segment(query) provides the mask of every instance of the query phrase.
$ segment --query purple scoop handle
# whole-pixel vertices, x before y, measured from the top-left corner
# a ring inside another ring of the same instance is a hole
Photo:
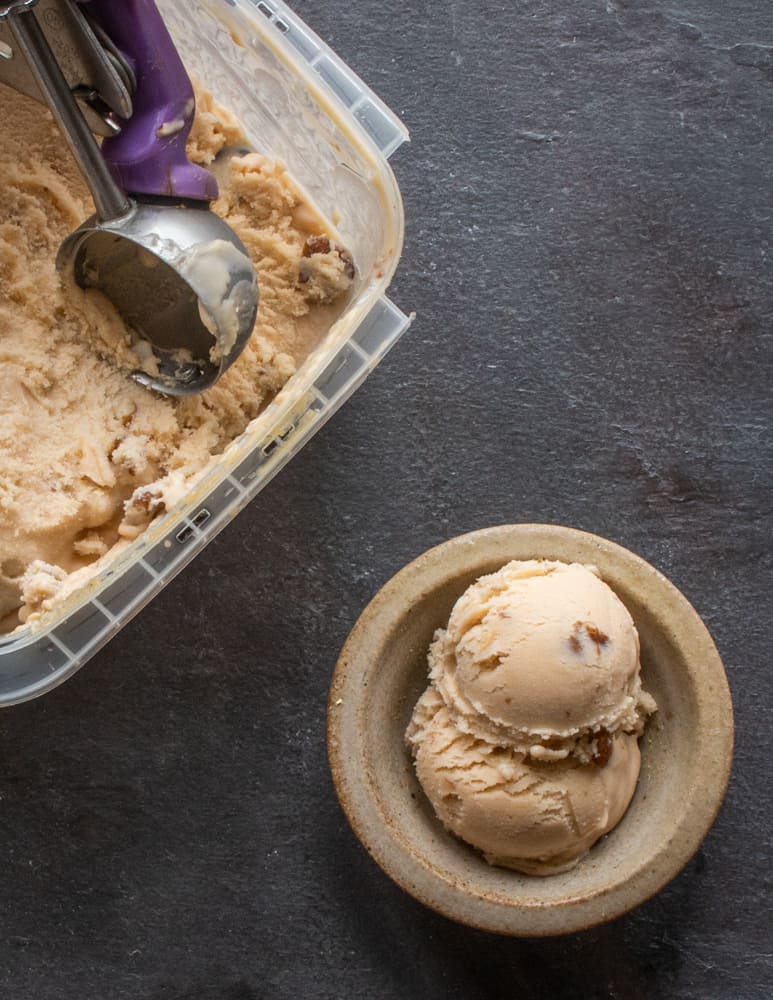
[[[185,145],[192,123],[195,106],[193,88],[163,20],[153,0],[79,0],[132,64],[137,78],[137,88],[132,97],[133,113],[118,135],[104,140],[100,149],[117,182],[130,194],[167,196],[206,201],[217,198],[217,184],[211,173],[187,160]]]

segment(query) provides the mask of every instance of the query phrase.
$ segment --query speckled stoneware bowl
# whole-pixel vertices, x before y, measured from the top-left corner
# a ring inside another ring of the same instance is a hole
[[[732,704],[722,663],[706,627],[684,596],[658,571],[634,554],[603,538],[562,526],[526,524],[494,527],[455,538],[423,554],[393,577],[367,606],[347,640],[334,673],[328,704],[328,751],[335,786],[348,819],[365,847],[388,875],[421,902],[455,920],[495,932],[518,935],[546,935],[573,932],[616,917],[649,898],[673,878],[695,852],[713,822],[723,798],[730,771],[733,742]],[[476,851],[447,832],[436,818],[415,777],[403,736],[415,703],[427,684],[427,650],[435,629],[446,624],[454,602],[472,581],[514,559],[544,558],[595,564],[632,614],[640,635],[644,686],[655,698],[660,709],[650,720],[641,741],[642,769],[634,799],[622,820],[572,871],[548,877],[528,876],[489,866]]]

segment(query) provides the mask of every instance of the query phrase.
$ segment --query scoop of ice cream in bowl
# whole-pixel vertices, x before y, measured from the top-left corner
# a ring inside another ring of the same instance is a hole
[[[641,688],[638,633],[628,610],[594,568],[555,560],[514,560],[468,587],[454,605],[446,628],[438,630],[428,652],[430,685],[418,702],[406,733],[422,788],[445,827],[481,851],[488,862],[532,874],[552,874],[571,868],[595,841],[618,824],[634,793],[640,766],[638,742],[646,718],[656,709],[653,699]]]
[[[706,835],[721,804],[730,771],[733,733],[732,708],[723,666],[705,625],[683,595],[663,575],[635,554],[599,536],[556,525],[505,525],[460,536],[427,551],[388,582],[365,609],[344,646],[332,682],[328,707],[328,751],[338,797],[357,835],[385,872],[420,901],[461,922],[503,933],[535,936],[575,931],[617,916],[653,895],[682,869]]]

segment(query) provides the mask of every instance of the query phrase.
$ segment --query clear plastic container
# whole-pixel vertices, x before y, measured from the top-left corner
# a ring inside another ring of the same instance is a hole
[[[384,296],[402,249],[403,219],[401,198],[387,159],[408,136],[399,120],[281,0],[157,0],[188,69],[241,119],[256,149],[285,162],[291,174],[327,218],[334,220],[342,241],[350,248],[358,267],[357,285],[342,315],[276,398],[227,449],[181,504],[156,521],[108,567],[47,614],[0,640],[0,706],[17,703],[45,693],[71,675],[114,635],[200,551],[205,544],[247,504],[353,392],[409,325],[409,319]]]

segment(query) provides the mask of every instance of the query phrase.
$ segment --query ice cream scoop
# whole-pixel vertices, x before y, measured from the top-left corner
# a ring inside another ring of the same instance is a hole
[[[454,604],[447,626],[436,633],[428,654],[430,685],[418,703],[405,736],[415,759],[417,776],[439,819],[454,833],[482,851],[489,862],[533,874],[552,874],[570,868],[597,840],[617,824],[632,799],[639,772],[638,736],[656,703],[641,687],[638,635],[629,611],[593,567],[545,560],[514,561],[473,583]]]
[[[631,730],[640,725],[641,705],[649,698],[640,690],[638,634],[628,610],[592,567],[542,560],[511,562],[496,573],[481,578],[464,593],[454,607],[447,628],[437,636],[430,653],[430,675],[462,730],[495,741],[501,741],[542,759],[562,759],[576,749],[583,736],[625,728]]]
[[[218,190],[215,180],[207,171],[187,161],[185,143],[194,111],[193,89],[153,0],[85,0],[84,5],[131,62],[137,84],[131,117],[117,136],[105,140],[100,150],[34,15],[35,0],[17,0],[0,9],[72,151],[92,193],[97,213],[64,241],[56,263],[61,270],[72,273],[79,286],[99,289],[113,304],[136,338],[140,369],[133,374],[138,381],[169,394],[182,395],[208,388],[238,356],[253,330],[258,298],[255,272],[247,251],[228,225],[208,209]]]
[[[583,764],[574,756],[558,762],[535,761],[509,747],[497,746],[458,730],[437,690],[430,686],[417,704],[407,738],[414,752],[417,776],[440,821],[457,836],[481,850],[489,863],[531,874],[548,875],[567,870],[602,836],[618,824],[632,798],[641,765],[637,737],[620,731],[612,738],[606,756]]]

